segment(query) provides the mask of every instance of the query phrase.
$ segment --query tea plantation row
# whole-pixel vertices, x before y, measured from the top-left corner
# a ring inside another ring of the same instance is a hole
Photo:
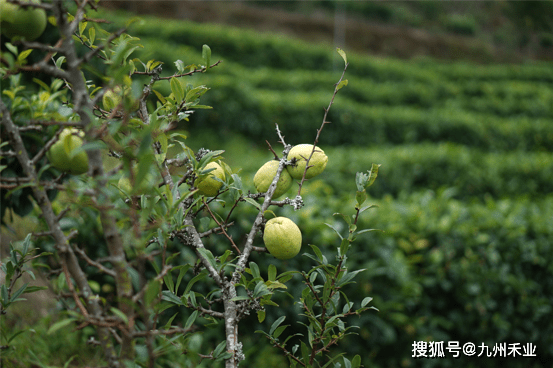
[[[494,150],[553,150],[553,135],[551,128],[553,124],[553,90],[547,83],[506,81],[493,83],[468,81],[463,84],[437,82],[431,85],[410,81],[381,83],[362,77],[349,76],[349,85],[341,91],[336,104],[330,113],[329,120],[340,124],[328,127],[327,144],[398,144],[429,140],[434,142],[447,141]],[[205,95],[204,102],[216,106],[212,112],[199,112],[188,128],[196,131],[208,127],[215,130],[239,132],[255,140],[263,140],[273,132],[276,122],[300,140],[309,140],[313,133],[313,126],[320,121],[322,109],[328,102],[332,86],[340,74],[335,72],[315,72],[303,70],[276,70],[264,68],[250,70],[236,63],[226,62],[219,67],[191,81],[209,85],[212,90]],[[157,49],[156,55],[167,54],[167,63],[182,53],[191,54],[193,59],[200,60],[199,55],[186,47],[178,48],[156,40],[143,40],[147,50]],[[171,92],[168,85],[161,92],[167,94]]]

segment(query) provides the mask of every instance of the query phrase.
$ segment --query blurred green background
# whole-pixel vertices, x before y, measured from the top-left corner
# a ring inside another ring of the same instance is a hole
[[[348,53],[347,85],[338,93],[319,143],[330,159],[326,171],[306,185],[304,210],[278,209],[274,211],[293,219],[303,231],[304,245],[317,244],[330,258],[340,241],[326,223],[341,226],[332,213],[353,211],[356,172],[368,170],[372,163],[382,164],[377,181],[370,189],[371,201],[379,207],[364,214],[360,226],[384,230],[360,236],[351,258],[352,267],[367,269],[345,293],[373,297],[379,312],[371,311],[348,322],[359,327],[359,336],[348,339],[340,348],[351,354],[361,354],[365,367],[553,367],[553,193],[553,31],[551,24],[553,9],[550,2],[305,2],[113,2],[98,16],[113,21],[113,30],[136,12],[144,21],[131,26],[129,33],[142,39],[141,60],[163,60],[165,75],[177,71],[173,62],[199,63],[203,43],[212,47],[212,61],[223,60],[216,68],[189,78],[190,84],[205,84],[211,89],[201,100],[215,109],[195,112],[182,128],[190,133],[188,143],[192,148],[225,149],[224,160],[234,169],[241,168],[244,185],[254,190],[251,179],[258,168],[272,157],[264,140],[280,151],[274,125],[278,124],[289,144],[312,143],[344,64],[334,48],[339,45]],[[447,359],[412,359],[413,341],[455,341],[493,346],[497,343],[535,344],[537,358],[453,358],[445,351]],[[245,366],[280,366],[284,363],[277,350],[247,332],[267,327],[282,314],[296,319],[299,310],[283,295],[277,308],[268,308],[267,319],[261,326],[252,315],[242,328],[247,357]],[[314,265],[305,256],[282,262],[256,253],[251,258],[263,268],[273,263],[280,269],[308,269]],[[251,225],[252,211],[236,212],[235,240]],[[224,238],[211,238],[212,246],[224,248]],[[289,285],[291,293],[302,288],[298,279]],[[168,84],[160,92],[171,93]]]

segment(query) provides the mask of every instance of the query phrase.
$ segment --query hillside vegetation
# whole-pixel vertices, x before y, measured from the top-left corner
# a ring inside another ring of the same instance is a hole
[[[553,64],[543,62],[515,65],[481,65],[464,62],[410,61],[348,53],[347,85],[338,94],[319,143],[331,160],[323,175],[307,183],[309,205],[302,212],[284,208],[281,214],[295,220],[304,234],[304,245],[316,244],[324,251],[326,244],[336,243],[336,234],[324,222],[340,230],[346,228],[332,213],[349,211],[355,200],[345,194],[353,192],[355,172],[368,170],[372,163],[382,164],[376,184],[371,188],[371,202],[378,205],[358,225],[383,230],[366,234],[357,243],[356,263],[366,270],[352,287],[357,293],[374,297],[373,303],[380,311],[351,320],[360,334],[341,347],[352,354],[362,354],[364,366],[379,367],[537,367],[553,358],[553,327],[550,322],[553,290]],[[202,45],[208,44],[213,52],[212,61],[223,60],[217,67],[189,79],[195,85],[204,84],[210,88],[201,101],[214,109],[193,113],[188,124],[180,128],[190,133],[189,146],[228,149],[224,160],[232,167],[242,167],[245,179],[273,156],[267,150],[265,139],[279,152],[275,127],[277,123],[290,144],[312,143],[343,65],[333,48],[270,34],[219,25],[143,17],[143,23],[131,26],[133,35],[141,38],[143,59],[163,60],[165,72],[177,71],[173,61],[200,62]],[[493,346],[497,343],[535,344],[537,358],[468,358],[439,360],[411,358],[413,341],[455,341]],[[262,268],[273,262],[280,269],[307,269],[313,266],[307,256],[281,262],[257,254],[255,261]],[[281,315],[298,316],[299,309],[283,296],[278,308],[267,308],[267,325]],[[236,227],[228,231],[239,242],[240,226],[247,228],[252,212],[236,213]],[[113,21],[113,30],[122,25],[128,17],[126,13],[104,12],[99,15]],[[251,316],[252,330],[257,329],[257,320]],[[171,93],[168,83],[161,94]],[[250,341],[253,350],[257,341]]]

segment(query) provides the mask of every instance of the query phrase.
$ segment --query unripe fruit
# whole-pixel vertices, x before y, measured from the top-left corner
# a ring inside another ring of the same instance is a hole
[[[73,128],[66,128],[61,133],[57,142],[51,146],[46,155],[54,168],[76,175],[82,174],[88,172],[88,157],[86,152],[82,151],[76,154],[73,152],[83,145],[82,139],[76,135],[84,136],[83,132]]]
[[[113,88],[115,89],[108,89],[104,94],[102,97],[102,101],[104,109],[108,111],[110,111],[116,107],[121,103],[122,99],[122,93],[120,85]]]
[[[292,148],[287,156],[288,160],[296,159],[296,166],[287,166],[287,169],[293,179],[301,180],[305,170],[307,160],[311,154],[314,145],[308,144],[300,144]],[[308,179],[312,178],[323,172],[328,162],[328,158],[322,149],[316,146],[309,162],[309,167],[304,178]]]
[[[261,193],[267,192],[277,172],[279,165],[279,161],[275,160],[272,160],[265,163],[256,173],[254,177],[254,185],[257,191]],[[281,196],[289,190],[293,182],[291,177],[289,173],[285,170],[283,170],[277,182],[277,186],[274,193],[272,198],[277,198]]]
[[[212,169],[212,168],[216,169],[206,175],[198,177],[195,181],[194,185],[198,188],[198,193],[208,197],[212,197],[216,195],[223,184],[222,182],[215,179],[217,178],[223,181],[225,180],[225,174],[223,169],[220,165],[215,162],[210,162],[205,166],[204,170]]]
[[[42,35],[46,27],[47,21],[46,13],[44,9],[32,8],[33,7],[24,8],[17,5],[9,3],[5,0],[0,0],[0,19],[1,33],[5,36],[11,38],[23,38],[29,41],[33,41]],[[40,3],[36,0],[31,1],[27,0],[26,2]]]
[[[302,235],[300,230],[296,224],[291,220],[285,217],[276,217],[266,222],[263,238],[264,242],[267,249],[275,258],[283,260],[292,258],[300,252],[302,240]]]
[[[104,110],[110,111],[119,106],[119,110],[130,106],[130,109],[133,111],[139,108],[139,101],[132,98],[132,94],[130,88],[126,86],[122,88],[118,85],[111,89],[107,89],[102,97],[102,102]]]

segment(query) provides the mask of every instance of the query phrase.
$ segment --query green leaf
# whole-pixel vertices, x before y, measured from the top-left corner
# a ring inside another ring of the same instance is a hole
[[[333,216],[339,216],[343,218],[345,222],[349,225],[351,225],[352,221],[351,217],[347,215],[340,213],[333,213]]]
[[[369,180],[365,187],[368,187],[372,185],[375,181],[378,175],[379,167],[382,165],[378,164],[372,164],[371,171],[370,169],[369,176]]]
[[[333,226],[327,223],[324,224],[326,225],[335,231],[340,238],[340,239],[344,239],[343,238],[339,231]]]
[[[265,310],[258,310],[257,313],[257,315],[259,323],[262,323],[264,321],[266,314]]]
[[[246,202],[252,205],[258,209],[259,210],[261,210],[261,204],[260,204],[251,198],[248,197],[244,199]]]
[[[30,286],[25,289],[24,294],[32,293],[35,292],[45,290],[49,289],[47,288],[49,287],[41,286]]]
[[[345,63],[346,65],[347,63],[347,58],[346,54],[342,49],[338,48],[337,47],[337,51],[343,59]]]
[[[263,281],[259,281],[256,285],[253,292],[253,297],[255,298],[270,294],[272,293],[266,285],[265,285]]]
[[[259,278],[261,277],[260,272],[258,265],[254,262],[249,262],[249,267],[251,271],[252,275],[255,280],[255,278]]]
[[[128,325],[128,318],[126,314],[120,310],[114,307],[112,307],[111,306],[110,311],[117,316],[122,320],[124,321],[124,323]]]
[[[302,341],[301,342],[301,350],[303,361],[303,362],[307,367],[309,363],[309,355],[310,357],[309,349],[306,344]]]
[[[276,266],[272,264],[270,264],[268,268],[268,280],[270,281],[274,281],[276,280],[277,270]]]
[[[355,355],[353,359],[352,360],[352,368],[359,368],[361,364],[361,357],[359,355]]]
[[[185,325],[184,329],[186,330],[190,328],[195,321],[199,313],[198,309],[197,311],[196,309],[188,318],[185,324]]]
[[[357,191],[356,193],[356,197],[357,207],[359,208],[366,200],[368,196],[364,188],[362,191]],[[360,209],[360,213],[362,212]]]
[[[205,272],[201,272],[190,280],[184,292],[184,294],[188,294],[190,291],[193,285],[198,281],[206,277],[206,273]]]
[[[169,273],[165,275],[163,279],[167,287],[171,292],[175,293],[176,291],[174,287],[174,284],[173,279],[170,273]]]
[[[154,92],[154,93],[158,98],[161,102],[162,104],[166,104],[166,100],[161,93],[160,93],[154,89],[151,90]]]
[[[47,91],[49,92],[50,91],[50,87],[45,83],[39,79],[37,78],[33,78],[32,81],[38,84]]]
[[[76,321],[76,318],[67,318],[69,319],[64,319],[55,323],[55,324],[51,326],[47,332],[47,335],[49,335],[62,328],[70,324],[75,321]]]
[[[177,278],[177,281],[175,285],[175,292],[178,292],[178,289],[182,280],[182,279],[191,266],[192,265],[187,264],[187,265],[178,266],[180,269],[179,274]]]
[[[272,281],[268,280],[265,284],[269,289],[273,289],[278,288],[287,289],[287,286],[277,281]]]
[[[6,49],[7,47],[9,51],[10,50],[13,54],[17,55],[18,54],[18,50],[17,47],[12,44],[8,42],[5,43]]]
[[[211,51],[210,47],[206,44],[205,43],[202,47],[202,58],[207,69],[209,67],[211,63]]]
[[[92,44],[94,43],[96,31],[94,27],[91,27],[89,30],[89,36],[90,44]]]
[[[339,90],[345,86],[349,85],[348,84],[348,80],[346,79],[344,80],[343,80],[337,85],[336,90]]]
[[[202,85],[192,89],[186,93],[186,97],[185,98],[186,102],[191,102],[196,100],[204,94],[208,89],[207,87]],[[194,106],[195,109],[198,106]]]
[[[80,23],[79,24],[79,34],[81,37],[83,33],[87,26],[87,22],[82,22]]]
[[[168,321],[165,325],[165,329],[169,329],[171,327],[172,323],[175,318],[179,313],[180,312],[178,312],[174,314]]]
[[[178,60],[174,62],[174,63],[177,69],[178,73],[184,73],[184,64],[182,60]]]
[[[164,290],[162,293],[162,300],[168,301],[174,304],[181,305],[183,305],[181,299],[171,292],[167,290]]]
[[[362,300],[361,305],[361,307],[365,307],[367,304],[371,302],[373,298],[371,297],[366,297]]]
[[[24,292],[28,285],[28,283],[26,283],[23,285],[16,291],[12,294],[10,302],[13,302]]]
[[[2,304],[5,308],[9,303],[9,298],[7,288],[5,284],[1,286],[0,291],[1,296],[2,300]]]
[[[14,339],[19,335],[23,333],[29,331],[27,330],[21,330],[16,332],[12,335],[11,335],[7,341],[7,345],[9,345],[13,339]]]
[[[350,242],[348,239],[342,239],[342,241],[340,247],[340,256],[344,256],[347,252],[349,250]]]
[[[355,234],[359,235],[367,232],[378,231],[382,231],[383,233],[383,230],[379,229],[363,229],[365,230],[361,230]]]
[[[160,281],[155,280],[151,280],[153,281],[150,281],[146,289],[145,294],[145,302],[147,306],[151,306],[152,304],[157,298],[161,290],[161,285]]]
[[[344,273],[341,279],[337,282],[336,286],[340,287],[343,286],[348,283],[355,277],[361,272],[365,271],[367,269],[361,269],[356,271],[348,272]]]
[[[65,62],[66,58],[65,56],[60,56],[57,60],[56,58],[55,64],[58,69],[61,69],[62,64]]]
[[[213,357],[217,358],[225,349],[226,347],[226,341],[222,341],[222,342],[218,344],[218,345],[215,349],[213,353]]]
[[[33,50],[31,49],[27,49],[29,50],[22,51],[18,56],[17,61],[21,63],[22,62],[26,59]]]
[[[170,79],[170,84],[171,90],[178,104],[180,104],[184,99],[184,90],[182,85],[179,79],[175,77],[174,77]]]
[[[322,253],[318,247],[314,245],[310,244],[309,245],[313,250],[317,257],[322,264],[323,261],[323,257]]]
[[[369,209],[373,208],[377,208],[379,206],[377,205],[376,205],[372,204],[374,205],[369,205],[364,207],[359,210],[359,213],[361,213]]]
[[[238,297],[234,297],[230,300],[233,301],[248,300],[252,299],[248,296],[236,296]]]
[[[188,294],[189,296],[190,304],[194,307],[198,306],[197,305],[196,296],[195,291],[194,293],[193,291]]]
[[[344,314],[350,311],[353,306],[353,302],[349,302],[345,304],[343,308],[342,313]]]
[[[345,357],[343,357],[344,364],[345,368],[352,368],[351,362]]]
[[[278,338],[284,331],[289,325],[285,325],[283,326],[279,326],[275,331],[273,335],[274,338]]]
[[[217,268],[216,261],[215,257],[214,256],[211,251],[205,248],[197,248],[197,252],[200,253],[201,256],[208,261],[208,262],[212,267]]]
[[[344,355],[346,353],[341,353],[333,357],[323,366],[320,368],[325,368],[329,367],[332,363]]]
[[[261,299],[260,304],[261,306],[265,305],[276,306],[274,307],[279,307],[279,305],[273,301],[266,298],[269,297],[269,298],[273,295],[266,295]]]
[[[205,168],[205,166],[215,158],[221,155],[226,151],[223,150],[215,150],[217,151],[212,151],[203,156],[199,162],[198,167],[199,168]],[[213,171],[211,170],[207,170],[206,173],[202,172],[202,174],[206,174],[210,171]]]
[[[273,334],[278,327],[286,318],[286,316],[281,316],[272,324],[270,329],[269,331],[269,335],[273,335]]]

